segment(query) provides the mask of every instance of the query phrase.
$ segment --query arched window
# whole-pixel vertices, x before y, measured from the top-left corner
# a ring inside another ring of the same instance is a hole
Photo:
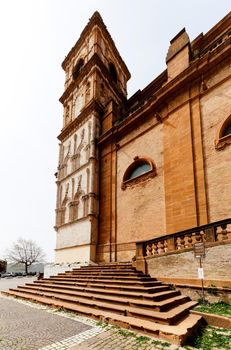
[[[144,158],[135,157],[133,163],[129,166],[125,172],[123,177],[122,188],[124,191],[128,186],[132,186],[135,184],[145,181],[151,177],[154,177],[156,174],[156,168],[154,164],[150,159]]]
[[[229,125],[226,126],[223,131],[223,137],[230,135],[231,135],[231,120],[229,124]]]
[[[218,131],[217,136],[215,141],[215,145],[216,149],[224,149],[226,145],[231,144],[231,114],[229,117],[225,119],[225,120],[221,125]]]
[[[72,74],[74,81],[77,78],[84,64],[84,61],[81,57],[77,62],[73,70]]]
[[[112,78],[115,83],[117,83],[118,78],[117,76],[117,72],[114,64],[112,63],[110,63],[109,66],[109,71]]]

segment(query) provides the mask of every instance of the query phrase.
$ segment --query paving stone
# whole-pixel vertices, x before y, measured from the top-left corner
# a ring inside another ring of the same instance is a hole
[[[98,322],[76,314],[57,310],[43,305],[17,299],[6,297],[0,297],[0,340],[0,350],[164,350],[175,350],[178,346],[172,345],[167,348],[152,345],[152,338],[146,342],[137,342],[136,332],[131,336],[131,332],[124,330],[124,334],[118,333],[118,328],[110,326],[104,327],[98,327]]]
[[[36,350],[55,342],[63,340],[69,337],[90,329],[92,327],[90,326],[74,320],[65,318],[56,314],[48,313],[43,310],[36,309],[24,304],[24,305],[14,300],[5,298],[0,298],[0,340],[1,338],[0,347],[1,350],[20,350],[24,349],[29,350]]]

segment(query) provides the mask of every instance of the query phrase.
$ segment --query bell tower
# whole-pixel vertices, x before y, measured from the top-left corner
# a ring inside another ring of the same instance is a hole
[[[63,118],[63,127],[59,136],[59,161],[57,175],[56,223],[55,228],[57,233],[55,262],[60,263],[88,262],[96,260],[96,251],[98,240],[99,214],[99,176],[107,176],[107,174],[99,174],[99,166],[100,162],[97,141],[98,137],[111,128],[115,117],[113,113],[107,113],[112,105],[122,108],[126,100],[127,92],[126,87],[130,74],[125,64],[120,56],[110,35],[99,13],[95,12],[84,29],[79,39],[63,61],[62,66],[65,72],[65,81],[64,92],[60,99],[64,109]]]

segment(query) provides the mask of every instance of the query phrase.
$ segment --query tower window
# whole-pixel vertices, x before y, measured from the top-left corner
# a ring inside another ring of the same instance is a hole
[[[110,63],[109,66],[109,71],[111,76],[113,80],[113,81],[117,83],[118,78],[117,76],[117,72],[114,64],[112,63]]]
[[[75,80],[77,78],[84,64],[84,61],[81,57],[77,62],[73,70],[73,74],[72,72],[73,78]]]
[[[124,174],[123,178],[122,189],[126,189],[126,187],[131,186],[144,181],[151,177],[154,177],[156,174],[156,168],[152,161],[148,159],[144,158],[135,157],[133,162],[127,169]]]

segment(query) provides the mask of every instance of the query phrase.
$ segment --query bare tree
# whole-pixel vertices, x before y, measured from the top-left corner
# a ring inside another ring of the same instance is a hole
[[[24,264],[26,274],[28,271],[28,267],[32,265],[34,263],[39,261],[43,261],[44,255],[42,248],[37,245],[37,243],[31,240],[27,240],[22,238],[20,238],[15,242],[13,243],[11,248],[7,251],[7,260],[8,260],[13,263],[20,263]]]

